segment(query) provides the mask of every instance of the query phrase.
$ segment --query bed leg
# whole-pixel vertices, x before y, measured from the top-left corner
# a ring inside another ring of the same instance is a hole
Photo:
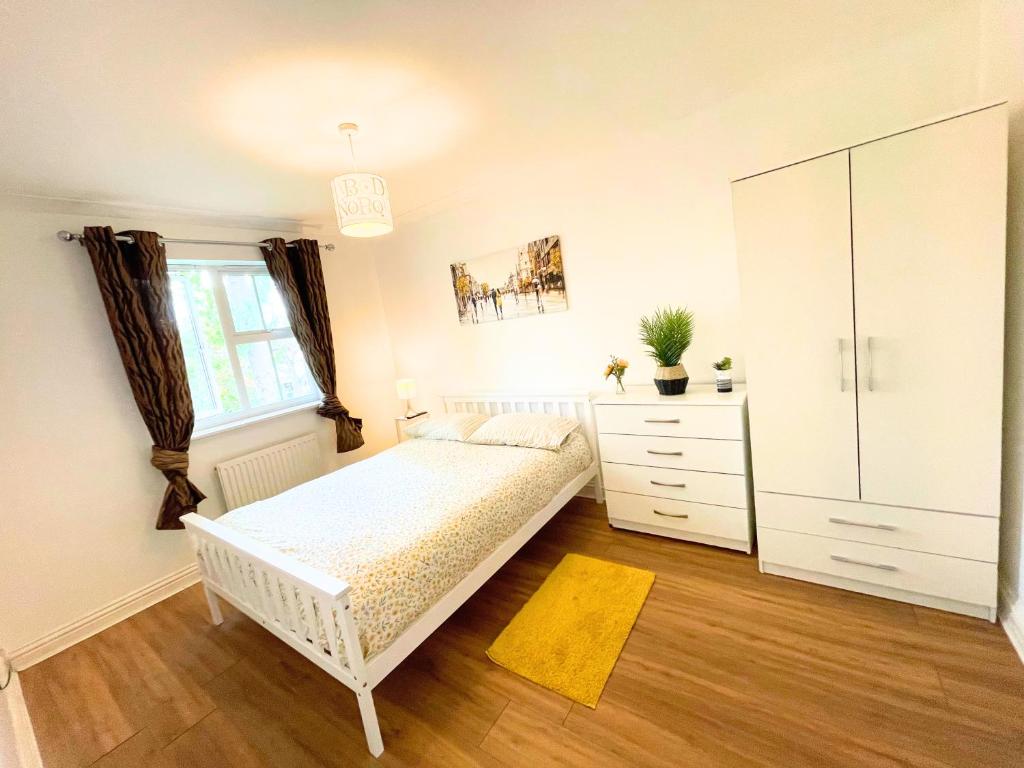
[[[211,590],[204,579],[203,586],[204,592],[206,597],[211,617],[211,621],[213,625],[218,626],[223,622],[223,618],[219,603],[219,600],[215,592]]]
[[[594,480],[594,491],[596,504],[605,504],[605,498],[604,489],[600,473],[599,471]]]
[[[368,748],[373,757],[378,757],[385,751],[376,712],[371,693],[367,687],[356,693]]]

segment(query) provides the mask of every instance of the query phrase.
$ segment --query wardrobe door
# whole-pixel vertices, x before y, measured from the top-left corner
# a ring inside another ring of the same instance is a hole
[[[733,199],[745,334],[745,355],[754,477],[757,490],[858,499],[857,431],[850,242],[848,153],[844,151],[733,183]]]
[[[997,106],[851,149],[854,278],[860,371],[859,413],[862,498],[866,501],[986,515],[999,513],[1003,361],[1007,123],[1005,108]]]

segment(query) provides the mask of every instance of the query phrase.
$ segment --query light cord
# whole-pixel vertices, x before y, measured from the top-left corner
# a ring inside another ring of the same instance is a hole
[[[350,149],[350,155],[352,167],[353,172],[357,172],[358,170],[355,158],[353,138],[351,131],[348,135],[348,141]]]

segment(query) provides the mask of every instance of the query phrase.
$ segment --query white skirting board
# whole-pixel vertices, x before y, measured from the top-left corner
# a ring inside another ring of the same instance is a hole
[[[89,613],[77,620],[60,627],[37,640],[10,652],[10,659],[15,669],[23,670],[113,625],[198,582],[199,575],[197,566],[194,562],[174,572]]]
[[[9,657],[15,669],[23,670],[173,595],[182,590],[199,582],[197,564],[193,563],[95,610],[75,621],[58,628],[39,639],[12,651]],[[577,495],[587,498],[595,499],[595,482],[591,480]]]
[[[1004,630],[1022,662],[1024,664],[1024,600],[1014,594],[1004,582],[1001,591],[999,618]]]
[[[9,657],[15,669],[23,670],[173,595],[182,590],[200,581],[197,565],[193,563],[95,610],[75,621],[62,626],[42,637],[11,652]],[[577,495],[591,499],[595,499],[595,483],[591,480]]]
[[[34,733],[22,693],[18,676],[16,672],[12,674],[8,687],[0,691],[0,707],[5,708],[5,712],[0,712],[0,764],[7,768],[42,768],[42,763]],[[0,669],[4,669],[6,665],[0,662]],[[2,674],[6,679],[6,670]]]

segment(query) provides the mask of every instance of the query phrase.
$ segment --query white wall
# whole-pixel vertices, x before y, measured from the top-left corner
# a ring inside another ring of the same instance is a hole
[[[944,16],[935,26],[840,67],[810,72],[801,78],[765,83],[681,121],[646,126],[642,115],[617,115],[609,104],[609,118],[627,125],[616,141],[590,142],[584,124],[574,147],[552,147],[529,160],[512,156],[477,189],[455,190],[437,210],[400,219],[393,236],[365,243],[337,240],[339,250],[325,260],[342,401],[366,421],[367,448],[331,461],[351,461],[392,444],[395,375],[416,377],[426,406],[442,392],[471,388],[607,386],[599,376],[609,352],[632,360],[626,383],[646,383],[654,370],[636,339],[636,319],[662,303],[686,304],[698,314],[695,343],[684,359],[694,381],[711,381],[710,361],[731,353],[743,374],[729,179],[811,155],[1012,92],[1011,216],[1007,335],[1007,431],[1003,527],[1004,578],[1016,591],[1020,575],[1024,416],[1024,310],[1018,297],[1024,282],[1024,135],[1019,84],[1020,58],[978,55],[1003,44],[1008,19],[1022,15],[1016,0],[991,0],[981,17]],[[164,478],[149,466],[149,439],[132,399],[83,249],[56,241],[53,232],[94,223],[151,229],[182,237],[261,239],[287,223],[222,221],[186,215],[136,212],[129,219],[102,208],[0,201],[0,467],[0,635],[8,648],[16,648],[190,563],[183,533],[152,530]],[[446,265],[554,233],[562,234],[570,312],[478,326],[458,326]],[[211,517],[222,509],[213,463],[314,429],[331,457],[332,426],[308,411],[198,442],[193,446],[191,477],[210,497],[199,509]]]
[[[466,387],[605,387],[599,375],[610,353],[626,356],[632,363],[626,383],[650,382],[654,367],[637,340],[637,318],[662,304],[687,304],[696,314],[695,341],[683,360],[693,381],[711,381],[710,362],[727,354],[737,360],[737,379],[744,377],[729,179],[826,151],[970,105],[985,97],[977,85],[978,16],[951,19],[845,65],[781,82],[766,83],[678,122],[643,127],[641,116],[608,114],[629,126],[615,142],[594,144],[583,127],[574,148],[552,148],[531,162],[514,157],[480,189],[464,192],[458,202],[417,220],[401,220],[394,235],[377,249],[377,263],[398,375],[415,377],[429,395]],[[447,265],[550,234],[561,234],[570,310],[566,313],[465,327],[458,325]],[[778,371],[797,383],[799,371]],[[799,303],[802,286],[793,285],[793,300]]]
[[[664,303],[686,304],[697,313],[695,341],[684,360],[693,381],[711,381],[710,361],[729,353],[737,362],[737,378],[743,379],[743,368],[729,180],[846,145],[939,116],[1008,97],[1011,103],[1002,571],[1005,595],[1014,600],[1024,581],[1024,209],[1024,4],[1016,0],[984,0],[973,17],[954,17],[840,67],[814,71],[799,79],[766,83],[682,121],[623,132],[619,142],[595,147],[581,130],[579,144],[528,166],[516,157],[481,190],[464,190],[459,201],[414,221],[400,221],[395,236],[377,249],[377,264],[398,375],[415,377],[428,395],[456,389],[530,386],[607,388],[599,374],[610,352],[625,356],[633,362],[626,383],[648,382],[654,370],[636,339],[637,317]],[[559,315],[464,327],[458,325],[446,265],[554,233],[562,235],[570,311]],[[798,380],[800,372],[780,370],[778,374]],[[799,302],[802,286],[793,285],[793,301]],[[617,118],[635,125],[633,115]]]
[[[187,565],[192,561],[183,531],[154,531],[155,516],[166,485],[163,476],[149,465],[151,441],[136,408],[109,327],[87,254],[80,246],[56,240],[57,229],[80,231],[85,224],[108,224],[117,229],[151,229],[172,236],[253,241],[277,234],[294,238],[297,228],[278,232],[251,222],[248,229],[196,223],[197,217],[136,212],[129,218],[115,216],[118,211],[96,206],[91,215],[78,206],[4,198],[0,204],[0,435],[0,637],[11,652]],[[338,457],[334,452],[333,424],[309,410],[196,441],[190,451],[190,477],[209,497],[198,508],[207,516],[219,515],[224,506],[213,468],[215,462],[312,431],[318,432],[326,459],[333,467],[359,459],[394,442],[393,368],[373,269],[367,258],[349,251],[345,242],[337,242],[339,249],[325,259],[325,272],[339,365],[339,395],[352,413],[365,418],[366,447]],[[259,257],[243,249],[209,251],[195,246],[168,246],[169,256]]]
[[[992,0],[985,4],[980,40],[983,56],[979,76],[981,87],[1003,92],[1010,101],[1007,258],[1003,467],[1001,538],[1001,586],[1004,612],[1017,602],[1018,621],[1024,631],[1024,604],[1020,599],[1024,577],[1024,411],[1024,4],[1016,0]]]

